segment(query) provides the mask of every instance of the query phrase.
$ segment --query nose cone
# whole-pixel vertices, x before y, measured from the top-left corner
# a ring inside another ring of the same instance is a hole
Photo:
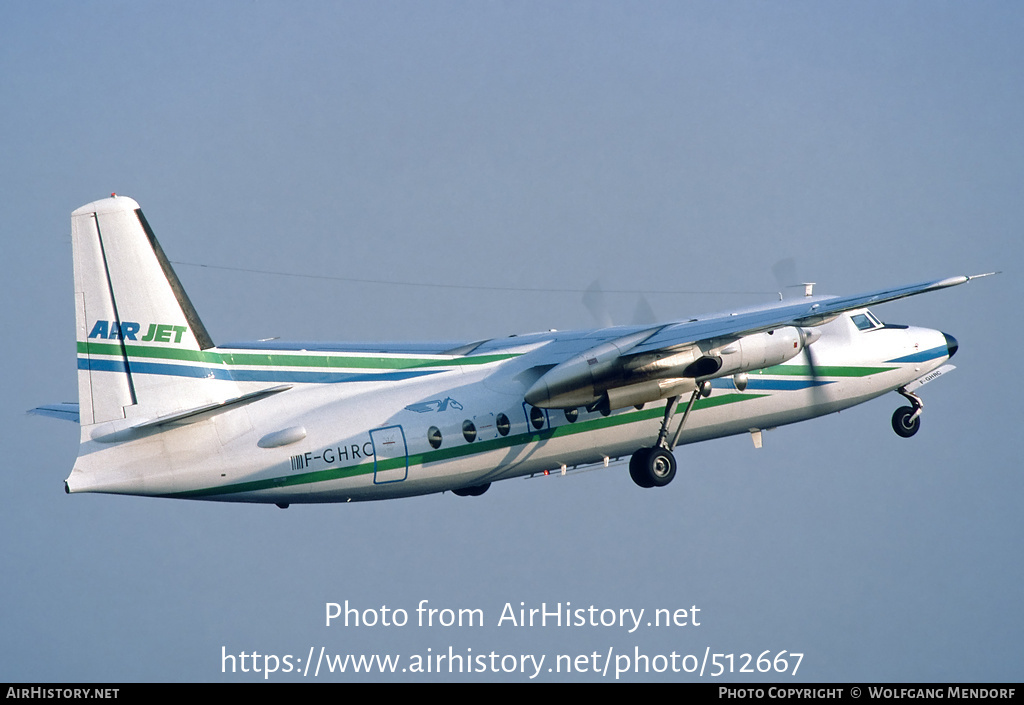
[[[952,336],[943,332],[945,338],[948,352],[948,357],[950,358],[954,356],[958,349],[958,343],[956,339]]]

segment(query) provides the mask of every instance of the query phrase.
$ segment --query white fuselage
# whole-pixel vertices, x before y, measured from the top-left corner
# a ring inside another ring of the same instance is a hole
[[[523,401],[526,391],[547,370],[571,356],[630,329],[609,329],[595,332],[536,334],[486,342],[463,355],[377,353],[332,351],[213,349],[208,356],[218,363],[188,362],[192,378],[204,363],[230,374],[244,393],[275,382],[293,385],[287,390],[206,418],[122,438],[100,424],[83,429],[83,451],[66,484],[69,490],[277,504],[375,500],[477,486],[502,479],[610,461],[654,443],[665,411],[664,401],[618,410],[606,416],[598,411],[535,408]],[[809,350],[783,364],[749,373],[741,392],[731,375],[712,380],[713,394],[696,402],[678,438],[681,444],[775,427],[838,411],[899,388],[942,365],[952,353],[939,330],[881,325],[862,331],[853,322],[854,311],[818,327],[821,335]],[[180,375],[181,365],[175,369],[155,359],[152,374]],[[684,408],[688,397],[675,402]]]

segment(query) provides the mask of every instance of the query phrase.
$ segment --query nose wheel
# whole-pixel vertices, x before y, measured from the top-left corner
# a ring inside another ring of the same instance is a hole
[[[893,430],[901,437],[908,438],[916,434],[920,428],[920,416],[923,409],[923,403],[917,395],[900,387],[898,392],[911,402],[911,406],[904,406],[897,409],[893,414],[891,421]]]
[[[920,427],[920,416],[919,411],[910,406],[905,406],[897,409],[894,413],[891,420],[893,429],[898,435],[904,438],[908,438],[916,434]]]

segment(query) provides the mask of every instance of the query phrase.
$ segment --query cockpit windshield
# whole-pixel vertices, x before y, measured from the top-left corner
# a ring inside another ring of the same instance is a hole
[[[883,325],[869,310],[864,310],[863,312],[852,314],[851,319],[858,329],[862,331],[867,331],[883,327]]]

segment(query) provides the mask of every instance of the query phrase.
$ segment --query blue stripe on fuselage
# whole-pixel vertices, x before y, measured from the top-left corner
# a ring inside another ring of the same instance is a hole
[[[924,362],[942,357],[946,357],[950,354],[947,346],[943,345],[928,350],[885,361],[888,363],[905,363]]]
[[[834,380],[795,379],[770,379],[749,377],[746,389],[753,391],[794,391],[834,383]],[[734,381],[729,377],[712,380],[712,387],[716,389],[735,389]]]
[[[231,380],[238,382],[272,382],[313,384],[376,381],[398,381],[437,373],[443,370],[402,371],[379,373],[353,373],[289,370],[247,369],[184,365],[133,361],[131,365],[132,374],[148,374],[210,379]],[[126,372],[125,361],[118,359],[92,359],[79,357],[78,362],[78,369],[83,370]]]

